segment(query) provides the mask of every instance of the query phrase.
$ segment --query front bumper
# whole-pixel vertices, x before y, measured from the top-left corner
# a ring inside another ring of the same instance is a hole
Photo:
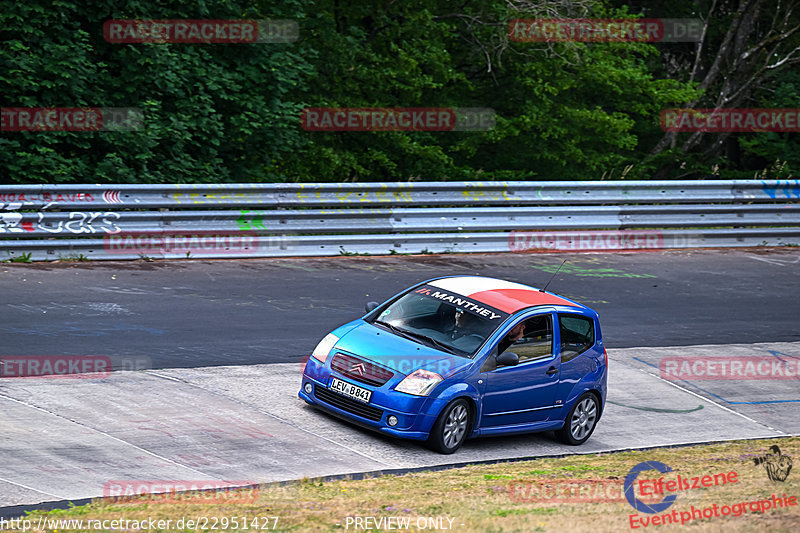
[[[356,400],[350,400],[329,389],[331,374],[322,364],[310,357],[303,375],[302,383],[298,396],[305,401],[341,418],[354,422],[362,426],[389,435],[410,440],[427,440],[436,417],[427,414],[426,407],[432,403],[428,397],[416,397],[391,390],[388,383],[381,387],[375,388],[358,385],[372,390],[372,399],[369,404],[361,404]],[[394,415],[398,421],[395,426],[388,425],[388,417]],[[369,413],[363,413],[364,409],[358,409],[362,405],[367,405],[371,408]],[[336,404],[325,400],[335,394]],[[307,393],[305,389],[308,383],[311,387],[311,392]],[[359,404],[349,408],[350,401]],[[318,395],[317,390],[326,391]],[[347,380],[346,376],[340,378]]]

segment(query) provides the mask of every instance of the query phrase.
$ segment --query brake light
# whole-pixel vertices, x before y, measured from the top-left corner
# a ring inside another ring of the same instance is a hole
[[[608,358],[607,353],[605,347],[604,350],[604,354],[605,366],[608,367]]]

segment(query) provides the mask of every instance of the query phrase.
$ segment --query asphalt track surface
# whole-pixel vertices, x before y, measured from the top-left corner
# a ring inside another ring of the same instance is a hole
[[[658,365],[665,357],[747,357],[800,361],[800,338],[797,276],[800,250],[760,250],[635,253],[610,255],[482,255],[187,262],[0,265],[2,355],[108,355],[122,368],[133,363],[141,372],[120,371],[99,379],[1,379],[0,389],[0,456],[5,464],[0,479],[0,516],[18,515],[24,505],[101,496],[111,480],[238,480],[257,483],[357,472],[384,471],[487,460],[581,453],[799,434],[797,379],[735,381],[725,380],[664,380]],[[351,426],[305,405],[296,395],[302,359],[331,328],[362,314],[364,301],[384,299],[416,281],[446,274],[486,274],[542,286],[565,257],[569,260],[549,288],[587,304],[599,311],[610,358],[609,397],[605,414],[592,438],[580,448],[566,448],[547,434],[469,440],[455,456],[440,456],[417,444],[389,438]]]
[[[382,301],[414,283],[437,276],[463,274],[489,275],[542,287],[563,259],[569,260],[548,288],[598,310],[606,344],[610,348],[792,341],[800,341],[800,283],[800,251],[755,249],[742,251],[685,251],[615,254],[531,254],[358,257],[224,261],[107,262],[60,264],[0,264],[0,334],[5,355],[110,355],[154,368],[196,367],[291,362],[306,356],[328,331],[363,314],[366,301]]]

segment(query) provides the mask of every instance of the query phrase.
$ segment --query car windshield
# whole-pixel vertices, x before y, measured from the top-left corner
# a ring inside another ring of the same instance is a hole
[[[374,318],[373,323],[385,327],[397,334],[451,353],[465,357],[472,357],[485,340],[500,326],[509,315],[492,307],[451,292],[447,292],[432,286],[425,286],[415,289],[393,302]]]

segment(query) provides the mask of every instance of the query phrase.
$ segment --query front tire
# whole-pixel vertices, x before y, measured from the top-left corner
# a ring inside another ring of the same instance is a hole
[[[437,419],[431,431],[428,441],[429,446],[435,451],[444,454],[451,454],[458,450],[466,439],[470,424],[470,411],[467,402],[463,399],[457,399],[446,406]]]
[[[584,443],[590,437],[594,430],[599,416],[599,404],[597,398],[594,394],[586,392],[574,404],[565,420],[564,426],[559,430],[555,432],[558,439],[565,444],[576,446]]]

